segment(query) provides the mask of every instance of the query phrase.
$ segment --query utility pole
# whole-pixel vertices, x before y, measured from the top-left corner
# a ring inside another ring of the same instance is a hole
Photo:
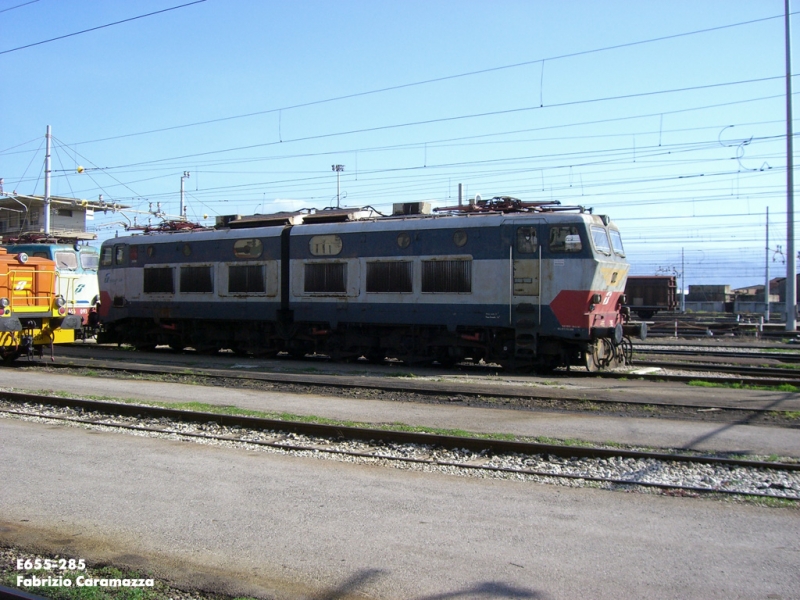
[[[46,131],[46,146],[45,169],[44,198],[44,234],[50,234],[50,207],[51,203],[50,190],[51,162],[51,126],[48,124]]]
[[[180,218],[185,221],[186,219],[186,210],[184,198],[184,181],[190,177],[190,172],[185,171],[181,178],[180,191]]]
[[[765,304],[764,319],[765,323],[769,323],[770,315],[770,280],[769,257],[770,252],[769,247],[769,208],[767,205],[766,210],[766,246],[765,269]]]
[[[786,111],[787,133],[787,253],[786,276],[786,332],[794,332],[796,328],[796,260],[794,234],[794,208],[793,185],[793,139],[791,61],[790,12],[790,0],[785,0],[785,33],[786,55]]]
[[[681,314],[685,313],[685,304],[686,290],[687,288],[685,278],[685,267],[684,250],[682,247],[681,260],[681,289],[680,310]]]
[[[339,182],[340,172],[344,172],[344,165],[337,164],[332,166],[332,170],[336,172],[337,176],[337,209],[340,208],[340,186]]]

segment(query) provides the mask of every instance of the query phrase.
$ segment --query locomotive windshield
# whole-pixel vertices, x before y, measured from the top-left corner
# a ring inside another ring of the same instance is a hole
[[[613,249],[616,254],[621,257],[625,256],[623,245],[621,240],[621,236],[619,231],[612,229],[609,230]]]
[[[81,267],[86,270],[98,270],[99,258],[96,253],[80,252],[80,259]]]
[[[611,249],[607,232],[603,227],[597,226],[592,226],[591,229],[592,239],[596,250],[602,254],[611,255]]]
[[[59,268],[64,268],[74,270],[78,268],[78,262],[77,257],[75,253],[71,251],[57,251],[55,254],[55,260]]]

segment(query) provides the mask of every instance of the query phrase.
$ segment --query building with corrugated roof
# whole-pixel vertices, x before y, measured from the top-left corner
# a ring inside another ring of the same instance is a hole
[[[105,202],[101,197],[96,201],[58,196],[50,196],[50,231],[47,237],[91,240],[96,238],[94,223],[95,215],[100,212],[105,213],[130,208],[123,205]],[[4,240],[26,235],[33,236],[39,234],[44,235],[44,220],[45,200],[43,196],[14,194],[0,195],[0,235]]]

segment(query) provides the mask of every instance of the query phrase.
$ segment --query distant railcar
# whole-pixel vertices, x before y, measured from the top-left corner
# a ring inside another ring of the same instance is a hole
[[[625,291],[627,305],[631,312],[635,312],[642,320],[651,318],[658,312],[670,312],[678,309],[676,276],[628,276]]]
[[[144,348],[167,344],[173,347],[273,354],[284,351],[296,356],[317,353],[344,360],[363,356],[378,361],[391,357],[412,363],[437,362],[445,365],[468,359],[521,368],[551,369],[558,366],[586,365],[591,371],[623,363],[629,358],[627,335],[644,335],[641,325],[626,323],[621,301],[628,269],[618,228],[607,218],[580,209],[532,204],[505,197],[429,214],[422,202],[402,205],[388,218],[368,208],[260,215],[237,220],[221,219],[217,229],[158,231],[107,240],[102,246],[99,272],[101,332],[97,341],[125,343]]]
[[[45,347],[52,348],[55,343],[68,343],[74,341],[75,331],[82,326],[79,316],[67,314],[66,301],[56,291],[57,272],[54,261],[39,257],[30,257],[24,253],[11,254],[4,248],[0,248],[0,356],[8,362],[22,355],[32,356],[36,352],[40,357]]]

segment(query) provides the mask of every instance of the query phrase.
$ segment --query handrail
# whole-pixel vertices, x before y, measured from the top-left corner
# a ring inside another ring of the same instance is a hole
[[[29,269],[11,269],[0,275],[8,277],[6,287],[8,293],[9,307],[12,311],[49,311],[52,307],[55,292],[56,270],[39,270],[27,268]],[[44,277],[44,281],[39,280]]]

